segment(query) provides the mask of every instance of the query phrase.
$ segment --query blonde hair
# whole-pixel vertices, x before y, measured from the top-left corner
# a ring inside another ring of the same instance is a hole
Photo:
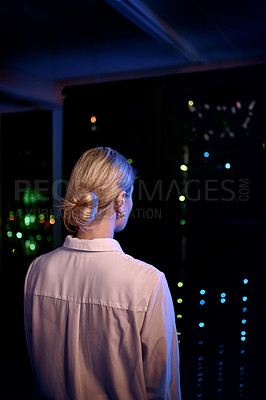
[[[64,224],[68,230],[70,225],[79,228],[84,231],[90,228],[93,222],[101,220],[108,212],[121,191],[125,191],[128,196],[135,179],[135,172],[125,157],[109,147],[97,147],[84,152],[73,168],[68,186],[66,195],[61,205],[64,212],[63,217]]]

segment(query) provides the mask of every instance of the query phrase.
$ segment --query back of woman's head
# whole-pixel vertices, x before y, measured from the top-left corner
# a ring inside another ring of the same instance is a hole
[[[116,151],[108,147],[96,147],[83,153],[73,169],[68,186],[66,195],[61,206],[64,212],[64,224],[70,231],[70,226],[78,227],[84,231],[88,228],[95,222],[100,221],[110,210],[114,201],[116,200],[120,192],[124,190],[128,196],[135,179],[135,174],[133,169],[124,156],[123,156]]]

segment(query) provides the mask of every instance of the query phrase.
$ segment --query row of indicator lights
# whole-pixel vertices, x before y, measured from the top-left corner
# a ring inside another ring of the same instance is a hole
[[[201,289],[200,292],[201,295],[205,295],[206,291],[205,289]],[[200,329],[201,328],[205,326],[204,322],[200,322],[199,325]],[[204,305],[205,304],[205,300],[201,299],[200,301],[200,305]]]
[[[242,312],[245,313],[241,318],[241,323],[243,328],[241,328],[241,341],[243,346],[244,346],[246,342],[247,336],[247,332],[245,327],[247,323],[247,316],[246,318],[247,307],[245,306],[243,307],[242,308]],[[244,383],[245,377],[245,368],[242,364],[240,368],[239,389],[239,398],[243,398],[244,396],[244,392],[243,394],[245,387]],[[246,350],[244,347],[242,347],[240,351],[241,356],[244,357]],[[242,302],[247,302],[248,298],[247,296],[243,296],[242,298]],[[246,285],[248,284],[248,279],[246,278],[244,279],[243,280],[243,284]],[[244,362],[244,358],[242,358],[242,362]]]
[[[234,106],[231,107],[231,110],[234,114],[235,112],[237,107],[239,109],[243,108],[242,107],[241,103],[239,100],[235,102],[236,108]],[[249,105],[248,108],[249,111],[253,111],[254,108],[256,104],[256,101],[254,100],[252,100]],[[217,105],[216,108],[217,110],[221,111],[221,110],[225,111],[227,110],[227,106],[223,105],[224,106]],[[188,102],[188,106],[191,107],[194,105],[194,101],[193,100],[189,100]],[[204,104],[204,108],[206,109],[210,109],[210,105],[208,104]]]
[[[202,386],[203,376],[203,356],[199,356],[198,359],[198,387]],[[200,395],[199,397],[201,397]]]
[[[198,359],[198,364],[197,383],[198,381],[197,385],[199,389],[200,390],[201,390],[200,388],[203,384],[204,373],[203,362],[203,356],[199,356]],[[202,393],[199,392],[197,395],[197,398],[201,400],[202,400]]]
[[[184,164],[183,163],[180,167],[180,169],[184,172],[186,172],[188,170],[188,166]],[[179,197],[179,201],[182,202],[183,202],[187,199],[186,198],[184,195],[180,195]],[[180,224],[183,225],[185,224],[185,220],[183,219],[181,219]]]
[[[223,345],[219,345],[219,349],[218,368],[218,390],[217,388],[218,393],[217,398],[220,399],[222,395],[222,391],[223,375],[224,364],[223,361],[223,357],[224,349],[223,351],[224,346]]]
[[[182,283],[184,282],[179,281],[177,284],[178,287],[181,288],[182,288],[184,284]],[[183,300],[181,297],[177,299],[177,303],[180,304],[184,301]],[[183,318],[183,315],[179,313],[178,315],[177,313],[177,319],[179,320]],[[177,333],[179,341],[178,339],[179,344],[180,343],[180,339],[179,338],[181,334],[181,331],[178,331]]]
[[[246,332],[247,334],[246,330],[242,329],[241,332],[241,340],[242,342],[246,341]],[[246,325],[247,321],[246,317],[241,319],[241,324],[244,325]],[[247,296],[243,296],[242,298],[242,302],[247,302],[248,298]],[[248,279],[244,278],[246,279],[243,279],[243,284],[246,285],[248,284]],[[243,307],[242,310],[243,313],[246,313],[247,309],[247,307]]]
[[[32,223],[35,223],[36,219],[36,216],[33,214],[26,214],[24,218],[24,223],[27,227],[28,226]],[[10,211],[9,216],[9,220],[14,222],[15,216],[13,211]],[[39,219],[41,223],[45,222],[45,216],[44,214],[40,214],[39,217]],[[51,224],[54,224],[55,222],[55,216],[51,214],[49,219]]]

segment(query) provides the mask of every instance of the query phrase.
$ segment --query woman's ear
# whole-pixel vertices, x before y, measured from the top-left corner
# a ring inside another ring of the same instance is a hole
[[[120,208],[124,206],[125,202],[125,199],[126,193],[127,192],[123,191],[121,192],[120,192],[117,198],[116,203],[117,208],[119,212],[121,212]]]

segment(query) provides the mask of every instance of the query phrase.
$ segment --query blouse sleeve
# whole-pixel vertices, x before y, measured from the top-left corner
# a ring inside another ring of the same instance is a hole
[[[160,281],[155,286],[152,293],[141,332],[141,336],[143,356],[144,373],[148,400],[154,399],[169,400],[181,400],[179,362],[179,349],[175,323],[175,314],[172,299],[164,273],[161,273]]]

